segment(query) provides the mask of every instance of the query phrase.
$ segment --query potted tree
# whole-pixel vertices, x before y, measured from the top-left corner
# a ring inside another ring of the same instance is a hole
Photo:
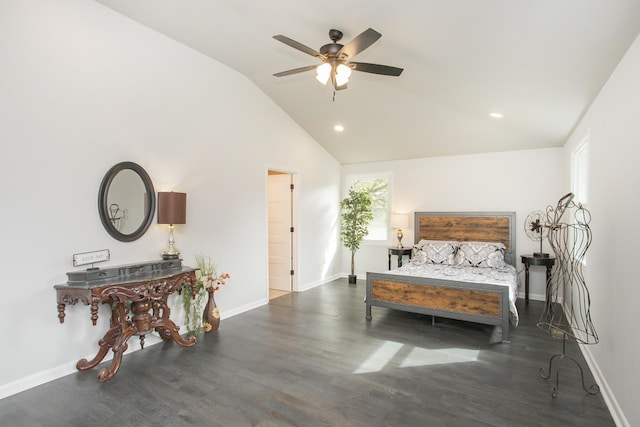
[[[355,253],[359,248],[361,243],[368,233],[368,226],[373,218],[371,193],[369,189],[357,189],[352,186],[349,190],[349,195],[341,201],[342,216],[341,223],[340,239],[344,246],[351,251],[351,266],[349,278],[349,284],[356,284],[356,276],[354,270],[354,265]]]

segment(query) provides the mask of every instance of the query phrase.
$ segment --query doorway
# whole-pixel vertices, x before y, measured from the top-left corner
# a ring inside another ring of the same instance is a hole
[[[293,292],[295,275],[294,262],[294,236],[295,228],[293,223],[294,213],[294,187],[292,174],[269,169],[267,178],[268,204],[268,253],[269,267],[268,276],[269,300]]]

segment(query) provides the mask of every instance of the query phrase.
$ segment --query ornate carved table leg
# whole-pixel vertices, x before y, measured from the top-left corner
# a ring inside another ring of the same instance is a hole
[[[124,333],[117,337],[115,345],[113,347],[114,356],[110,368],[105,368],[101,369],[98,375],[98,380],[101,382],[105,382],[111,379],[117,372],[121,364],[123,355],[126,350],[127,350],[128,346],[127,342],[129,338],[135,334],[135,330],[132,328],[127,328]]]
[[[99,298],[93,297],[92,297],[90,313],[91,311],[91,318],[93,326],[96,326],[98,317],[98,310]]]
[[[117,300],[112,306],[112,327],[116,332],[114,339],[112,343],[113,359],[110,367],[101,369],[98,375],[99,382],[105,382],[111,379],[117,372],[121,364],[123,355],[128,347],[127,340],[136,333],[136,329],[130,325],[127,319],[127,313],[125,303]]]
[[[153,326],[163,339],[166,340],[170,338],[179,345],[186,347],[193,346],[197,341],[196,337],[192,336],[185,340],[179,333],[179,327],[169,318],[170,314],[170,309],[167,304],[167,295],[165,294],[158,302],[159,307],[161,312],[161,316],[155,320]]]
[[[116,337],[120,334],[120,329],[119,325],[111,327],[106,333],[103,338],[99,342],[99,348],[98,352],[94,358],[88,362],[86,358],[81,359],[77,362],[76,367],[79,370],[87,370],[91,369],[99,364],[103,360],[107,353],[109,349],[114,346]]]
[[[98,365],[105,357],[109,349],[114,347],[118,336],[122,334],[123,326],[120,315],[124,315],[124,307],[122,303],[116,302],[110,299],[109,301],[112,305],[112,314],[110,322],[110,328],[99,342],[99,349],[95,357],[89,361],[84,358],[77,362],[76,367],[79,370],[88,370]],[[118,310],[117,304],[120,306]]]
[[[140,335],[140,343],[141,349],[144,348],[144,343],[145,335],[152,331],[152,315],[148,312],[151,308],[151,303],[148,299],[143,301],[134,302],[131,304],[132,318],[132,323],[137,335]]]
[[[58,309],[58,313],[59,321],[60,323],[64,323],[65,313],[65,309],[66,305],[62,303],[58,303],[57,307]]]

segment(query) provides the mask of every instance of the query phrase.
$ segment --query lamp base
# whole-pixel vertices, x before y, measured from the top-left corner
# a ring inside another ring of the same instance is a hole
[[[533,257],[538,258],[549,258],[549,254],[547,253],[538,252],[534,252],[533,255]]]
[[[171,224],[169,227],[170,231],[168,243],[168,247],[163,251],[162,256],[163,260],[179,259],[180,251],[175,247],[175,243],[173,230],[174,226]]]
[[[397,233],[397,237],[398,241],[397,246],[398,249],[403,249],[404,247],[402,243],[403,233],[401,229],[398,229]]]

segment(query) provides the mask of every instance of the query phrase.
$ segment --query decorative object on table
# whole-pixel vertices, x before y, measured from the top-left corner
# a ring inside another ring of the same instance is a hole
[[[542,367],[539,374],[545,379],[549,379],[552,374],[553,362],[558,360],[554,371],[555,377],[555,386],[552,390],[552,398],[558,395],[560,362],[565,359],[573,361],[579,369],[583,388],[588,394],[598,394],[601,388],[595,383],[588,387],[585,384],[583,368],[578,361],[566,354],[566,341],[572,339],[581,344],[595,344],[600,342],[590,316],[590,295],[585,281],[584,266],[584,259],[592,240],[592,235],[589,225],[591,218],[590,212],[579,203],[573,201],[573,192],[560,198],[556,207],[548,206],[546,220],[549,231],[549,241],[556,257],[556,267],[552,276],[552,280],[548,282],[545,308],[537,325],[541,329],[547,331],[554,339],[562,339],[562,353],[551,355],[547,374]],[[561,218],[568,209],[571,216],[566,222]]]
[[[180,252],[175,246],[174,233],[174,226],[177,224],[186,224],[186,193],[172,192],[158,192],[158,201],[157,224],[168,224],[170,232],[169,234],[168,247],[163,251],[162,255],[163,259],[175,259],[179,258]]]
[[[397,235],[398,241],[397,248],[401,250],[404,246],[402,244],[403,233],[402,230],[408,228],[409,223],[407,214],[392,214],[391,216],[390,225],[392,229],[397,229]]]
[[[340,205],[342,211],[341,222],[340,239],[344,246],[351,251],[351,263],[349,279],[350,284],[356,284],[355,265],[355,253],[359,248],[361,243],[368,233],[368,226],[373,218],[371,193],[369,189],[357,189],[352,186],[349,190],[349,196],[342,200]]]
[[[537,210],[530,213],[526,218],[524,224],[525,233],[531,240],[539,242],[540,246],[539,252],[534,252],[533,257],[549,257],[549,253],[544,253],[542,248],[543,240],[548,236],[548,228],[545,224],[548,216],[542,211]]]
[[[96,270],[99,268],[94,266],[95,263],[109,261],[110,259],[110,249],[105,249],[101,250],[95,251],[73,254],[73,266],[76,267],[91,264],[91,267],[86,270]]]
[[[187,332],[198,334],[203,331],[208,333],[218,331],[220,323],[220,315],[214,298],[214,294],[230,277],[229,273],[218,274],[215,265],[210,258],[200,254],[194,256],[198,270],[196,274],[195,299],[190,293],[185,292],[183,295],[183,306],[185,313],[185,325]]]

